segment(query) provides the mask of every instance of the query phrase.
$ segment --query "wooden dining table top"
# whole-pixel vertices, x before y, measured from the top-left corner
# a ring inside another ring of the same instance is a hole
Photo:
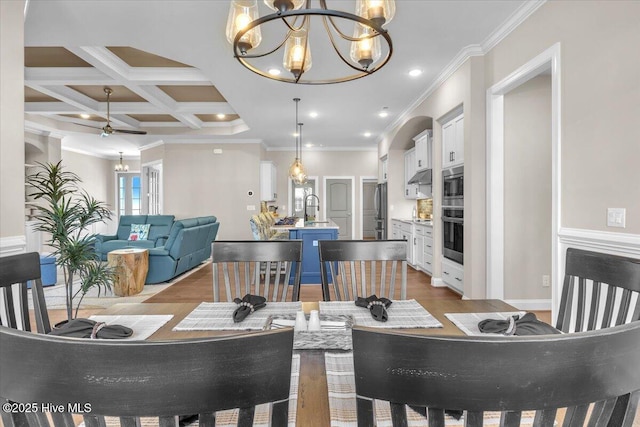
[[[330,413],[324,354],[323,350],[295,350],[300,356],[300,372],[298,390],[297,425],[330,426]],[[244,332],[238,331],[172,331],[174,327],[200,304],[196,302],[174,303],[124,303],[116,304],[104,310],[100,315],[163,315],[172,314],[173,318],[151,336],[147,340],[175,340],[216,336],[233,335]],[[402,332],[426,335],[446,335],[459,336],[465,334],[446,317],[444,313],[472,313],[517,311],[514,307],[500,300],[441,300],[435,299],[421,303],[423,307],[442,323],[443,328],[402,329]],[[303,310],[307,312],[318,309],[319,302],[302,302]]]

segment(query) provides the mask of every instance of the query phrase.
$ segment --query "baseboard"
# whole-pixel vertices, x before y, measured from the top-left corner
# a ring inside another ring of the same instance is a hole
[[[445,284],[441,278],[432,277],[431,280],[431,286],[436,287],[446,287],[449,286]]]
[[[508,299],[504,301],[520,310],[551,310],[552,304],[551,299],[512,299],[510,300]]]
[[[0,256],[7,256],[19,254],[25,252],[26,246],[26,239],[24,235],[19,236],[14,236],[4,237],[0,238]]]

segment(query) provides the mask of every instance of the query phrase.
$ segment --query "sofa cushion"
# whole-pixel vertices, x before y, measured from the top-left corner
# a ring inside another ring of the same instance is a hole
[[[112,240],[102,243],[102,253],[106,255],[110,251],[122,249],[127,247],[144,248],[150,249],[154,247],[154,242],[149,240],[130,241],[126,240]]]
[[[119,240],[128,240],[130,233],[132,224],[147,224],[147,215],[121,215],[120,218],[118,227],[117,234]]]
[[[147,220],[147,224],[151,225],[148,239],[155,241],[160,237],[164,236],[168,236],[174,221],[175,217],[174,215],[148,215]]]
[[[130,228],[130,232],[128,240],[133,241],[144,240],[148,240],[150,224],[132,224]]]

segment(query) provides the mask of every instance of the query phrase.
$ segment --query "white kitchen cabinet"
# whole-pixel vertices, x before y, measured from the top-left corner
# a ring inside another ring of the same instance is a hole
[[[407,199],[412,199],[425,198],[429,196],[420,190],[430,189],[430,186],[426,186],[415,184],[409,184],[408,181],[417,173],[416,164],[417,166],[416,157],[416,147],[406,151],[404,156],[405,174],[405,178],[404,182],[405,190],[404,197]]]
[[[381,159],[381,173],[380,177],[379,182],[387,182],[388,178],[388,157],[386,156]]]
[[[260,164],[260,201],[275,201],[277,198],[277,169],[274,163],[270,161],[262,161]]]
[[[464,115],[461,114],[443,124],[442,144],[443,162],[443,169],[449,168],[464,163]]]
[[[392,229],[391,237],[393,240],[397,240],[402,239],[402,233],[400,224],[401,222],[397,220],[392,220],[391,223],[391,231]]]
[[[408,184],[408,181],[415,175],[416,171],[415,148],[411,149],[406,151],[404,155],[405,177],[404,179],[405,191],[404,197],[408,199],[415,199],[416,190],[417,184]]]
[[[414,244],[413,223],[409,222],[401,221],[400,226],[401,235],[400,239],[403,239],[407,241],[407,261],[411,266],[415,265],[414,252]]]
[[[415,265],[421,270],[431,275],[433,271],[433,225],[417,223],[414,226],[414,255]]]
[[[428,129],[413,138],[415,142],[415,149],[416,153],[415,157],[416,163],[416,171],[432,168],[432,163],[431,156],[432,150],[431,148],[432,144],[431,139],[432,131]]]
[[[424,227],[419,224],[414,224],[414,235],[413,242],[414,246],[413,250],[414,260],[415,266],[420,269],[424,269]]]
[[[451,261],[447,259],[443,259],[441,264],[442,270],[442,281],[446,284],[452,289],[458,293],[463,294],[464,288],[464,270],[463,266],[455,262]]]

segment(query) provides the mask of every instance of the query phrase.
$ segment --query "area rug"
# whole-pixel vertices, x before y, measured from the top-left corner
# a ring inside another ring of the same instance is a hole
[[[83,299],[81,304],[80,309],[87,309],[106,308],[118,303],[135,303],[142,302],[177,283],[192,274],[210,264],[210,260],[195,268],[186,272],[170,281],[165,283],[150,285],[145,285],[141,293],[133,296],[122,297],[114,295],[112,290],[104,291],[99,293],[97,288],[90,289]],[[44,288],[44,292],[47,309],[66,309],[66,301],[65,297],[66,293],[64,284],[57,285]],[[33,308],[31,292],[28,292],[29,302],[29,308]],[[75,297],[73,306],[74,311],[81,296]],[[79,283],[75,283],[74,289],[79,289]]]

